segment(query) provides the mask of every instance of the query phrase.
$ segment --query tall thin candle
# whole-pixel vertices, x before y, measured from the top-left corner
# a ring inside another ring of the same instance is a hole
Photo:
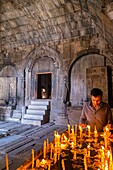
[[[34,149],[32,149],[32,168],[34,168]]]
[[[65,166],[64,159],[62,159],[62,169],[65,170]]]
[[[44,148],[43,148],[44,160],[46,157],[46,141],[44,141]]]
[[[82,137],[82,128],[83,127],[79,126],[80,134],[80,140]]]
[[[8,155],[6,153],[6,170],[9,170],[9,164],[8,159]]]
[[[87,125],[88,131],[88,135],[90,138],[90,127],[91,126]]]
[[[68,123],[68,132],[70,136],[70,125]]]

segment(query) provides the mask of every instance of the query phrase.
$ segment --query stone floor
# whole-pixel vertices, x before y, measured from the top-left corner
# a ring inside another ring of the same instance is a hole
[[[6,170],[5,163],[5,157],[6,153],[8,154],[9,164],[9,170],[16,170],[22,164],[31,157],[31,151],[33,148],[35,152],[40,151],[43,146],[44,139],[45,141],[47,138],[50,143],[54,138],[54,130],[58,131],[59,134],[63,132],[67,129],[67,126],[56,125],[55,123],[48,123],[41,126],[35,126],[31,125],[23,124],[12,122],[8,122],[0,121],[0,170]]]
[[[53,141],[54,137],[54,131],[56,130],[60,134],[66,130],[67,128],[67,123],[71,124],[69,125],[74,125],[79,123],[79,119],[81,114],[81,109],[79,108],[73,108],[71,107],[67,109],[67,114],[68,116],[64,119],[59,120],[59,124],[55,124],[54,122],[50,122],[41,126],[24,124],[13,122],[0,121],[0,170],[6,170],[6,165],[5,158],[6,154],[8,154],[9,164],[9,170],[15,170],[28,160],[31,158],[31,152],[33,148],[35,152],[35,153],[39,151],[43,148],[43,144],[44,140],[48,139],[49,142]],[[62,120],[64,121],[62,124]]]

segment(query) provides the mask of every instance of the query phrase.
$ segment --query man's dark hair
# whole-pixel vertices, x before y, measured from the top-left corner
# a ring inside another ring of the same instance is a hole
[[[101,89],[97,88],[93,88],[91,91],[91,96],[98,97],[96,96],[101,96],[102,98],[103,94],[103,93]]]

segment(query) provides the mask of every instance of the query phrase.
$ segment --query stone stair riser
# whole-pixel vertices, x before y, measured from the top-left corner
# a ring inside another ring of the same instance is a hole
[[[43,120],[43,115],[30,115],[26,114],[25,113],[24,118],[32,119],[36,119]]]
[[[24,124],[29,124],[41,126],[41,121],[39,120],[35,120],[23,119],[22,122]]]
[[[45,101],[33,100],[35,101],[31,101],[31,105],[40,105],[38,106],[43,105],[49,105],[49,101]]]
[[[27,109],[26,114],[39,114],[44,115],[45,114],[45,110],[31,110]]]
[[[29,104],[28,109],[36,110],[35,109],[39,110],[43,110],[43,109],[47,110],[48,108],[49,107],[42,105],[44,106],[31,105],[30,106]]]

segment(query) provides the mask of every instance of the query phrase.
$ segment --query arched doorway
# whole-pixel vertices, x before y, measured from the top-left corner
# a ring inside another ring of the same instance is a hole
[[[35,86],[36,88],[35,87],[36,92],[35,90],[36,98],[37,99],[51,99],[52,98],[51,94],[51,90],[52,78],[52,73],[48,72],[42,72],[44,73],[40,73],[36,74],[36,77],[37,81],[35,82],[37,82]]]
[[[94,81],[94,77],[96,78],[95,81],[96,82],[92,84],[95,85],[96,85],[98,80],[97,79],[98,77],[103,77],[101,78],[106,79],[106,83],[108,83],[107,93],[103,94],[105,95],[109,95],[107,97],[110,105],[111,105],[112,108],[113,103],[111,102],[113,98],[112,92],[113,90],[111,86],[112,86],[113,76],[112,78],[111,71],[112,63],[110,64],[109,60],[102,55],[94,53],[95,54],[88,54],[82,55],[82,56],[77,58],[77,60],[75,60],[70,68],[70,72],[69,76],[70,82],[70,101],[72,106],[78,106],[82,107],[85,101],[86,102],[88,99],[88,91],[89,93],[88,86],[88,81],[90,81],[91,75],[91,71],[93,70],[90,70],[90,77],[88,78],[87,70],[91,68],[94,68],[94,72],[95,72],[95,70],[99,73],[96,74],[92,73],[92,78]],[[106,67],[106,68],[109,73],[107,73],[105,77],[105,75],[102,76],[99,74],[102,74],[99,70],[102,70],[100,69],[97,68],[100,68],[101,67]],[[104,91],[103,87],[105,86],[101,84],[102,86],[102,90]]]

